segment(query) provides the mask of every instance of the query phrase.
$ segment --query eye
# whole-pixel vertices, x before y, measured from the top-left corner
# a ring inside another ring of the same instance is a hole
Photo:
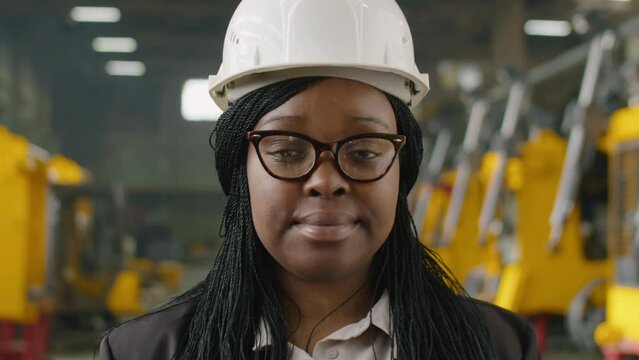
[[[312,150],[312,146],[306,142],[297,138],[288,136],[272,136],[264,139],[260,144],[260,151],[265,159],[266,160],[276,163],[288,164],[300,161],[302,161],[307,158]]]
[[[288,142],[271,143],[270,146],[262,148],[264,159],[271,163],[289,165],[303,163],[307,162],[310,156],[310,149],[309,149],[301,144],[296,144]]]
[[[267,155],[276,159],[280,159],[284,160],[291,159],[301,159],[305,157],[307,152],[295,149],[277,149],[279,150],[274,150],[267,153]]]
[[[355,149],[351,151],[349,151],[348,156],[350,159],[357,160],[371,160],[376,158],[380,156],[381,154],[370,149]]]
[[[344,157],[349,161],[364,163],[376,162],[383,158],[387,153],[392,152],[392,143],[384,139],[372,138],[360,138],[344,144]]]

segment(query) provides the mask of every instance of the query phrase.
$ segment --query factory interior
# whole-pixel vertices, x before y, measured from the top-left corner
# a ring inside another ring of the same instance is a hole
[[[227,27],[240,0],[22,0],[0,2],[0,302],[0,360],[93,360],[102,334],[115,325],[159,307],[204,279],[223,241],[222,221],[226,199],[218,180],[209,136],[222,112],[210,98],[207,78],[219,70]],[[543,359],[639,359],[639,0],[396,0],[410,26],[418,69],[430,75],[431,91],[413,112],[422,130],[424,153],[419,178],[408,199],[420,242],[436,252],[470,295],[527,317],[533,325]]]

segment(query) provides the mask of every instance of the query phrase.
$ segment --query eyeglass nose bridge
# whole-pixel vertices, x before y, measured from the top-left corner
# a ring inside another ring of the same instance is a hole
[[[348,178],[348,177],[344,172],[339,162],[337,153],[340,147],[340,142],[329,143],[325,143],[317,141],[312,142],[314,148],[315,154],[315,159],[313,164],[306,174],[305,173],[304,178],[310,177],[315,171],[319,165],[319,161],[322,154],[327,151],[332,154],[336,167],[341,176]]]
[[[335,159],[337,159],[337,151],[339,150],[340,144],[339,142],[330,143],[316,142],[314,148],[315,146],[316,157],[318,160],[322,153],[326,151],[328,151],[332,153]]]

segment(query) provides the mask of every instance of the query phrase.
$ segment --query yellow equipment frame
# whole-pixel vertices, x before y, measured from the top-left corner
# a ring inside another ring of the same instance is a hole
[[[483,175],[477,174],[471,175],[468,181],[468,187],[460,213],[458,224],[450,240],[444,243],[442,241],[443,222],[450,202],[451,194],[451,189],[455,181],[456,172],[452,170],[444,173],[441,178],[441,183],[434,186],[420,233],[420,238],[423,244],[435,251],[452,274],[465,286],[469,285],[468,291],[474,296],[481,298],[487,297],[482,293],[473,291],[475,286],[470,284],[480,275],[481,277],[494,278],[499,272],[500,267],[493,238],[491,237],[486,245],[482,246],[476,241],[478,233],[478,226],[477,219],[481,210],[481,203],[486,182]]]
[[[516,236],[519,253],[518,261],[504,265],[499,287],[494,302],[497,305],[524,315],[553,314],[562,315],[566,313],[574,297],[585,285],[594,280],[606,277],[608,266],[607,260],[589,260],[584,253],[584,242],[580,230],[580,214],[577,208],[573,209],[564,228],[560,248],[553,251],[547,245],[545,240],[549,238],[550,228],[548,220],[554,202],[566,149],[565,141],[551,131],[541,131],[538,136],[521,147],[521,155],[517,166],[511,167],[507,174],[507,186],[516,195]],[[603,303],[601,297],[598,302]]]
[[[45,296],[46,226],[46,199],[47,193],[46,160],[37,149],[24,138],[9,132],[5,127],[0,127],[0,197],[3,205],[0,209],[0,253],[3,257],[0,267],[0,282],[3,292],[0,298],[0,319],[28,325],[36,324],[42,311],[46,311],[47,303]]]
[[[639,229],[637,214],[639,203],[639,106],[618,110],[612,115],[606,136],[600,144],[610,157],[609,166],[609,200],[608,239],[609,253],[616,265],[611,273],[612,283],[607,292],[606,317],[605,322],[599,325],[595,333],[595,340],[604,353],[607,359],[622,359],[624,354],[639,355],[639,257],[637,240]],[[634,269],[635,273],[630,275],[624,274],[623,266]]]

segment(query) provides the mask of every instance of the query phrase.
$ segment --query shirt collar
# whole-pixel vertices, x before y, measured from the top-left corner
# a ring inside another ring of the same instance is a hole
[[[390,315],[389,296],[385,290],[379,299],[365,318],[354,324],[350,324],[328,336],[327,339],[344,340],[358,336],[370,327],[371,324],[384,332],[387,336],[391,336],[391,326]],[[255,337],[255,342],[253,347],[253,351],[258,351],[272,345],[271,332],[263,318],[261,317],[258,332]],[[395,343],[395,354],[398,351]]]

